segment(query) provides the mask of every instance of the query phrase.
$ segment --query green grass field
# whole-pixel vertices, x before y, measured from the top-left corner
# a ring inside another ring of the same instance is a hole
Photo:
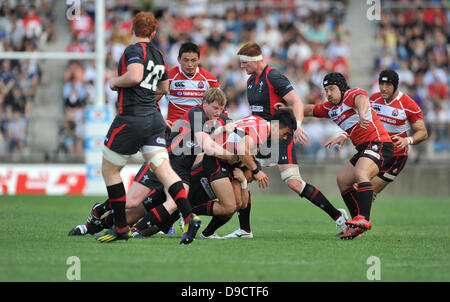
[[[373,256],[380,258],[380,281],[450,281],[449,257],[450,247],[450,198],[391,197],[379,196],[372,209],[372,230],[352,241],[342,241],[333,235],[339,231],[327,215],[304,199],[300,199],[293,194],[278,196],[254,196],[251,221],[255,239],[203,240],[198,238],[192,245],[179,246],[180,230],[176,225],[177,235],[157,235],[151,238],[104,244],[95,241],[93,236],[70,237],[66,234],[75,225],[84,222],[95,199],[87,197],[0,196],[0,220],[2,231],[0,235],[0,281],[67,281],[66,273],[70,265],[66,263],[69,256],[77,256],[80,260],[81,281],[196,281],[243,282],[262,281],[266,282],[287,281],[368,281],[367,272],[372,263],[367,264],[368,257]],[[217,232],[224,235],[234,230],[239,224],[235,215],[232,220]],[[343,202],[337,197],[332,200],[337,208],[343,207]],[[203,217],[203,228],[209,221],[209,217]]]

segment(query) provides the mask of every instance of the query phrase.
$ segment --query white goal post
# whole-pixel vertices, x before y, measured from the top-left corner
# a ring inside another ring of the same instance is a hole
[[[95,106],[104,106],[105,103],[103,89],[104,85],[105,53],[105,40],[104,36],[105,16],[105,5],[104,0],[95,0],[95,38],[96,36],[95,52],[78,53],[72,52],[38,52],[0,52],[0,60],[5,59],[17,59],[22,60],[26,59],[65,60],[96,60],[96,88]]]

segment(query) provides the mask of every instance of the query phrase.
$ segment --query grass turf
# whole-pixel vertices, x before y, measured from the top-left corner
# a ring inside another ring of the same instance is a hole
[[[93,236],[69,237],[67,232],[74,226],[84,222],[94,201],[102,202],[100,198],[73,196],[0,196],[0,221],[2,228],[0,235],[0,281],[67,281],[66,273],[71,264],[67,264],[68,257],[76,256],[80,259],[81,281],[198,281],[239,282],[262,281],[267,282],[290,281],[368,281],[367,272],[372,265],[367,263],[369,256],[379,257],[381,281],[450,281],[449,259],[450,223],[448,216],[450,205],[450,198],[396,197],[378,196],[372,211],[372,230],[351,241],[342,241],[334,236],[339,231],[327,215],[307,201],[292,195],[253,196],[251,223],[255,239],[203,240],[198,238],[192,245],[179,246],[181,232],[175,224],[176,235],[158,235],[142,240],[136,239],[108,244],[96,242]],[[221,235],[225,235],[238,227],[236,214],[230,222],[217,231]],[[337,208],[345,207],[339,197],[332,200]],[[207,225],[210,217],[202,217],[203,227]]]

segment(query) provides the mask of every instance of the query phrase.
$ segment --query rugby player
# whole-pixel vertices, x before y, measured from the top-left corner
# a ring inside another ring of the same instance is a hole
[[[278,152],[278,157],[274,159],[273,163],[277,164],[282,179],[292,191],[296,192],[301,197],[308,199],[315,205],[327,213],[341,229],[346,229],[345,222],[347,215],[343,209],[336,209],[316,187],[307,183],[302,179],[297,162],[294,142],[295,143],[305,144],[307,140],[307,135],[301,126],[304,116],[304,106],[302,102],[289,81],[281,72],[264,62],[261,47],[256,43],[252,42],[248,42],[241,47],[237,53],[241,62],[241,66],[250,76],[247,83],[247,98],[252,111],[252,115],[259,116],[268,122],[276,110],[276,104],[282,102],[286,104],[292,111],[296,120],[297,128],[293,134],[288,135],[287,139],[280,140],[277,146],[272,147],[270,141],[268,144],[272,157],[274,153],[272,149],[276,148]],[[259,169],[251,170],[259,182]],[[267,163],[259,153],[257,157],[263,165]],[[238,238],[242,233],[242,229],[238,229],[235,234]]]
[[[408,146],[418,144],[427,139],[428,135],[420,107],[407,95],[398,90],[399,81],[399,77],[396,71],[392,70],[383,70],[379,75],[379,86],[380,92],[373,93],[369,98],[372,107],[379,117],[384,127],[388,132],[394,144],[394,158],[391,165],[384,170],[380,170],[378,174],[371,181],[374,187],[374,197],[384,189],[387,185],[395,180],[404,167],[408,157]],[[344,193],[343,197],[350,206],[349,209],[352,217],[357,216],[357,211],[353,205],[352,201],[356,193],[357,187],[354,186]],[[336,144],[340,150],[347,138],[346,131],[342,135],[324,144],[331,149]],[[412,136],[408,136],[408,131],[412,128],[414,132]]]
[[[167,122],[172,127],[174,123],[182,117],[186,111],[190,110],[193,106],[201,105],[204,92],[210,88],[218,88],[218,82],[216,77],[211,73],[199,66],[200,60],[200,50],[199,46],[191,42],[185,42],[180,47],[178,57],[178,61],[179,65],[168,70],[169,82],[169,90],[166,96],[168,103]]]
[[[305,105],[304,115],[331,119],[348,134],[357,152],[344,167],[337,176],[338,187],[345,202],[351,213],[356,214],[352,219],[346,221],[347,228],[340,238],[345,239],[352,239],[364,232],[371,229],[370,213],[374,189],[371,179],[381,171],[385,170],[392,165],[394,147],[391,139],[375,111],[371,108],[367,93],[359,88],[350,89],[344,76],[336,72],[326,74],[323,80],[323,84],[328,101],[321,104],[311,105]],[[351,200],[352,205],[346,195],[352,187],[356,182],[359,190]],[[354,208],[357,213],[352,213]]]
[[[96,240],[103,242],[111,242],[117,240],[128,240],[130,231],[126,221],[125,209],[126,193],[121,177],[120,172],[132,154],[140,151],[151,169],[162,183],[179,207],[188,227],[189,232],[183,234],[182,243],[191,243],[196,230],[190,230],[189,226],[196,223],[187,198],[187,193],[180,178],[171,168],[164,138],[166,125],[157,107],[155,96],[168,93],[168,76],[167,67],[162,55],[151,43],[156,33],[157,21],[151,12],[140,12],[133,19],[131,44],[125,49],[118,65],[118,76],[110,78],[110,88],[118,91],[118,114],[114,119],[107,134],[103,150],[102,173],[107,189],[110,207],[113,211],[114,226],[103,234],[96,236]],[[92,219],[100,219],[93,210]]]

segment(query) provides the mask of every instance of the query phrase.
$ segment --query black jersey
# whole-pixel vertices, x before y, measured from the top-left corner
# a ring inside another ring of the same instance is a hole
[[[282,98],[293,89],[293,87],[288,79],[279,71],[267,64],[259,78],[254,74],[248,79],[247,86],[247,96],[250,107],[252,111],[252,115],[260,116],[266,120],[270,120],[270,117],[275,113],[274,104],[280,102],[284,102]]]
[[[207,122],[208,120],[206,114],[202,106],[200,105],[192,108],[183,115],[181,119],[176,122],[169,137],[167,144],[168,146],[167,151],[176,155],[195,155],[200,154],[202,150],[195,138],[195,133],[202,132],[211,133]]]
[[[166,63],[160,51],[155,48],[151,42],[140,42],[129,46],[125,50],[118,65],[118,76],[123,75],[127,70],[127,65],[134,63],[144,64],[144,69],[143,80],[138,84],[132,87],[124,88],[119,88],[118,94],[117,109],[118,114],[125,115],[146,116],[157,111],[157,104],[155,100],[155,94],[158,82],[163,81],[168,79],[168,72]]]

